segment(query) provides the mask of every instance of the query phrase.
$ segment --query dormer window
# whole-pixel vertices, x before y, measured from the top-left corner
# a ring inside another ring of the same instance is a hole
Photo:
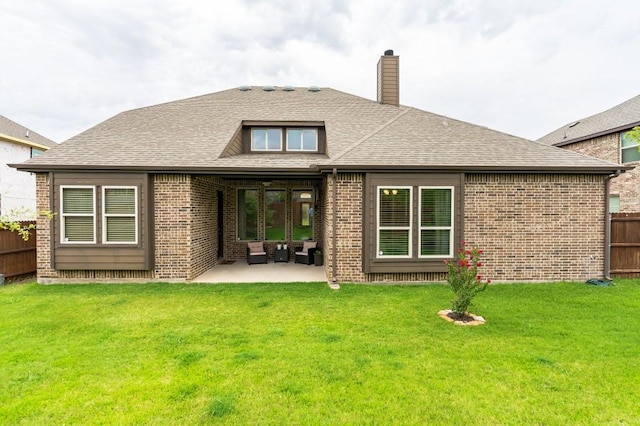
[[[251,134],[251,151],[282,151],[282,129],[278,128],[253,128]]]
[[[242,138],[235,140],[242,145],[235,148],[244,153],[289,153],[293,154],[310,153],[324,154],[326,150],[326,135],[324,123],[319,121],[309,122],[298,121],[292,122],[243,121]]]
[[[297,129],[287,128],[287,151],[299,151],[318,152],[318,132],[316,128],[304,129]]]

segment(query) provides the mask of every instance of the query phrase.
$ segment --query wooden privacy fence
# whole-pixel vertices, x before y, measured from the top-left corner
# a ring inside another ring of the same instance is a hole
[[[36,231],[35,229],[31,231],[30,238],[25,242],[18,233],[5,230],[0,230],[0,273],[6,277],[10,277],[32,273],[36,272]],[[23,222],[23,225],[27,225],[34,222]]]
[[[640,213],[613,213],[611,219],[611,275],[616,277],[625,278],[640,277]]]

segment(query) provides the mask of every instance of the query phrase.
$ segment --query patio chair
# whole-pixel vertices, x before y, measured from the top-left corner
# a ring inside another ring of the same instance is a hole
[[[304,241],[302,248],[296,248],[295,253],[295,263],[300,263],[308,265],[314,264],[314,255],[317,249],[317,241]]]
[[[247,262],[250,266],[252,264],[267,263],[267,254],[264,248],[264,245],[262,241],[258,241],[256,242],[252,242],[248,243],[246,248],[247,254]]]

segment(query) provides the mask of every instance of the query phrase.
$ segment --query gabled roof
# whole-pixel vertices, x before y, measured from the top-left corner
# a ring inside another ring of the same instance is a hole
[[[0,140],[3,140],[46,150],[46,149],[51,148],[57,145],[57,143],[11,120],[1,115],[0,116]]]
[[[640,124],[640,94],[608,110],[592,116],[573,121],[562,127],[538,139],[538,141],[549,145],[562,146],[597,137],[630,129]]]
[[[267,92],[258,86],[245,90],[233,89],[120,113],[41,155],[15,167],[31,171],[84,169],[97,170],[134,170],[156,172],[245,173],[318,173],[335,168],[362,170],[370,169],[487,170],[540,171],[606,173],[625,167],[409,107],[387,105],[328,88],[313,91],[299,87],[292,91],[279,88]],[[288,153],[227,155],[225,149],[242,128],[243,121],[281,122],[321,122],[325,125],[327,154],[296,154]]]

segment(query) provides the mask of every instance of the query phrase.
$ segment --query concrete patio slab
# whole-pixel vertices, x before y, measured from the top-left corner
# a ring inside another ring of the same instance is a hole
[[[271,261],[266,264],[256,264],[248,265],[245,260],[239,260],[231,264],[221,264],[209,270],[193,280],[194,283],[238,283],[261,282],[327,282],[327,278],[323,267],[319,266],[280,262],[276,263]]]

